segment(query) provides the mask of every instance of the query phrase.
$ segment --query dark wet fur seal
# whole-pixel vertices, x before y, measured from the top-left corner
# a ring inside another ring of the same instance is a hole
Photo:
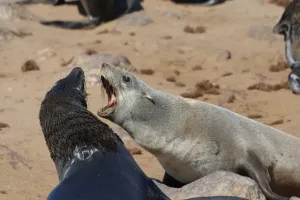
[[[68,76],[58,81],[47,94],[41,105],[39,116],[41,127],[52,159],[55,163],[60,182],[50,194],[47,200],[97,200],[101,199],[124,200],[141,200],[145,199],[162,200],[170,199],[164,195],[151,179],[146,176],[136,163],[128,151],[124,146],[121,140],[112,130],[109,126],[102,122],[88,110],[85,95],[84,73],[81,68],[74,68]]]
[[[137,143],[156,157],[167,173],[166,174],[163,183],[176,187],[188,184],[202,177],[217,171],[227,171],[252,178],[258,185],[267,199],[278,200],[285,200],[292,196],[300,196],[300,156],[299,152],[300,144],[300,139],[282,131],[250,119],[221,107],[196,100],[186,98],[157,90],[152,88],[131,73],[115,67],[111,64],[103,63],[98,77],[102,80],[102,86],[106,91],[109,103],[98,111],[98,116],[108,119],[125,129]]]
[[[57,6],[66,4],[69,5],[76,5],[78,9],[80,14],[88,17],[88,21],[65,21],[59,20],[41,21],[40,23],[47,26],[52,26],[65,29],[74,29],[72,30],[81,29],[89,29],[94,28],[102,23],[110,21],[115,19],[125,14],[133,12],[142,10],[143,9],[141,5],[142,0],[82,0],[78,1],[66,2],[63,0],[22,0],[22,1],[15,2],[20,5],[25,5],[39,3],[52,4]]]
[[[172,0],[173,2],[183,4],[193,4],[206,5],[210,6],[222,3],[223,3],[227,0]]]
[[[296,69],[300,66],[300,0],[293,0],[287,7],[281,17],[281,18],[274,28],[273,31],[274,33],[283,35],[285,43],[285,53],[287,62],[290,67],[292,71],[289,75],[288,78],[289,85],[292,90],[294,94],[300,94],[300,89],[299,80],[300,74],[300,70]]]

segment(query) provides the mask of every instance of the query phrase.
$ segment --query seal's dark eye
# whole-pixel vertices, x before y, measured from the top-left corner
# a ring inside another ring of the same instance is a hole
[[[123,76],[123,81],[126,82],[130,82],[130,77],[126,76]]]

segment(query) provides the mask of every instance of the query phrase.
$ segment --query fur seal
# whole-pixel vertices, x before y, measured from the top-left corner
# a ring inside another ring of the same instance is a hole
[[[121,140],[112,130],[109,126],[102,122],[87,109],[84,78],[84,71],[80,68],[74,68],[68,76],[58,81],[46,95],[41,105],[39,116],[41,126],[51,157],[55,164],[60,182],[50,194],[47,200],[89,200],[110,199],[115,200],[119,199],[132,200],[169,200],[154,183],[152,180],[147,177],[139,167],[123,144]]]
[[[15,3],[22,5],[34,4],[39,3],[43,3],[47,4],[51,3],[56,6],[65,4],[72,5],[76,5],[78,9],[80,14],[88,17],[88,21],[72,21],[50,20],[51,21],[44,20],[40,21],[41,24],[49,26],[52,26],[65,29],[88,29],[93,28],[97,26],[102,23],[110,21],[128,13],[141,10],[143,9],[141,5],[142,0],[83,0],[67,2],[64,0],[22,0]]]
[[[285,47],[285,51],[286,59],[288,64],[292,70],[288,77],[289,86],[295,94],[300,94],[300,88],[299,81],[300,73],[299,69],[297,69],[300,65],[300,49],[299,51],[300,43],[300,34],[299,30],[300,26],[299,27],[300,19],[300,0],[295,0],[290,2],[281,17],[279,21],[275,26],[273,30],[274,33],[284,35]]]
[[[138,144],[151,153],[155,155],[167,173],[170,182],[178,181],[179,183],[186,184],[213,172],[222,170],[232,172],[250,177],[256,181],[267,199],[278,200],[284,200],[289,198],[278,195],[291,196],[300,196],[300,139],[276,129],[240,115],[218,106],[195,100],[185,98],[156,90],[152,88],[129,72],[116,68],[112,65],[106,63],[101,65],[100,78],[108,96],[108,105],[97,112],[99,117],[108,119],[124,128]]]
[[[210,6],[222,3],[223,3],[227,0],[171,0],[176,3],[181,3],[188,4],[193,3],[203,5]]]

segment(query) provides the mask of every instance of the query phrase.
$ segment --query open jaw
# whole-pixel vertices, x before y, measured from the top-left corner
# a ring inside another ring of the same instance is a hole
[[[98,112],[98,115],[101,116],[106,116],[112,113],[115,109],[117,105],[117,93],[116,88],[112,86],[108,80],[103,76],[101,76],[102,87],[105,89],[108,99],[108,104]]]

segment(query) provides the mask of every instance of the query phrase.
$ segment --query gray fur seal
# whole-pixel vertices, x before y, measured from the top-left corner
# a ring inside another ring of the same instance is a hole
[[[292,71],[289,75],[288,78],[289,85],[292,90],[294,94],[300,94],[300,70],[298,69],[300,65],[300,49],[299,51],[300,43],[300,24],[299,26],[300,20],[300,0],[295,0],[290,2],[281,17],[281,18],[274,28],[273,31],[274,33],[284,35],[286,60]]]
[[[108,119],[124,128],[140,146],[155,155],[169,176],[182,183],[186,184],[213,172],[222,170],[232,172],[250,177],[256,181],[267,199],[278,200],[284,200],[289,198],[282,196],[300,196],[300,139],[271,127],[232,112],[227,109],[196,100],[185,98],[156,90],[152,88],[129,72],[117,68],[109,64],[101,64],[100,77],[108,97],[108,105],[97,112],[98,116]]]
[[[41,105],[39,116],[41,126],[51,157],[55,164],[60,182],[49,195],[47,200],[97,200],[101,199],[122,200],[170,200],[155,184],[152,179],[148,178],[140,168],[123,144],[122,140],[112,130],[109,126],[101,121],[89,111],[87,109],[84,72],[81,68],[77,67],[71,71],[69,75],[57,82],[46,95]],[[190,200],[247,200],[243,198],[224,196],[216,196],[214,197],[201,197],[189,199]]]
[[[95,116],[87,110],[86,96],[84,78],[84,73],[81,68],[74,68],[68,76],[58,81],[47,94],[41,105],[39,116],[41,126],[49,150],[56,167],[60,182],[58,186],[51,192],[47,199],[50,200],[97,200],[101,199],[124,200],[169,200],[153,182],[153,181],[144,174],[128,151],[124,146],[122,141],[112,130],[109,126],[102,122]]]

